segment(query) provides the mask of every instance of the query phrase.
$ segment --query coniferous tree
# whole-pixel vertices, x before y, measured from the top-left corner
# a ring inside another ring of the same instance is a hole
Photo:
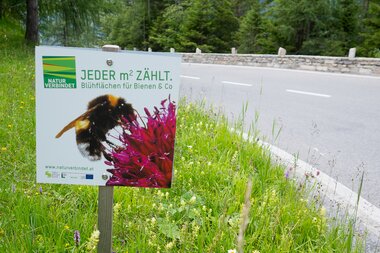
[[[228,52],[232,46],[233,48],[233,33],[238,29],[238,21],[233,13],[231,2],[228,0],[193,0],[192,5],[185,11],[185,19],[181,31],[183,38],[182,43],[182,48],[186,51],[194,51],[196,47],[200,48],[204,52]]]
[[[363,26],[364,26],[363,30],[361,34],[363,41],[361,45],[358,49],[358,55],[372,57],[380,57],[380,14],[379,16],[380,10],[380,0],[374,0],[369,3],[368,10],[367,14],[363,22]]]
[[[276,50],[273,39],[272,34],[273,28],[271,25],[271,21],[265,17],[264,13],[261,9],[261,5],[259,1],[255,0],[252,5],[251,8],[242,19],[239,30],[237,34],[239,45],[238,51],[241,53],[272,53]]]
[[[111,32],[110,37],[111,42],[120,46],[125,47],[129,49],[136,48],[141,49],[145,49],[148,32],[147,22],[145,12],[145,7],[144,3],[140,1],[141,2],[136,2],[129,6],[125,6],[120,16],[117,17],[115,21]]]
[[[343,43],[344,48],[348,51],[349,47],[356,47],[358,42],[359,22],[360,7],[357,0],[340,0],[338,6],[338,16],[339,24],[341,31],[341,38],[340,38]]]
[[[90,45],[92,44],[84,40],[85,35],[91,34],[95,37],[100,24],[99,17],[103,4],[103,0],[95,0],[91,1],[81,0],[46,0],[40,2],[40,26],[41,36],[44,44],[55,44],[67,46]]]
[[[161,51],[159,50],[167,51],[171,48],[175,48],[178,52],[179,51],[183,50],[181,42],[182,38],[180,31],[184,20],[184,6],[180,4],[173,4],[166,8],[161,17],[158,17],[152,27],[150,34],[149,40],[149,44],[153,49],[155,51]]]
[[[276,28],[275,33],[276,40],[279,45],[286,48],[288,52],[299,54],[309,54],[308,50],[303,43],[320,37],[323,41],[328,35],[327,29],[331,25],[331,21],[330,17],[331,13],[330,9],[329,0],[274,0],[271,10],[273,16],[275,28]],[[322,49],[319,49],[312,54],[319,53]],[[318,44],[318,40],[312,43],[314,44]]]

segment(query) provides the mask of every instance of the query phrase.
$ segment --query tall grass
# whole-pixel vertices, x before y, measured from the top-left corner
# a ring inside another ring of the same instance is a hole
[[[348,248],[350,228],[342,224],[332,224],[316,203],[306,200],[302,189],[284,176],[284,170],[280,166],[272,164],[270,156],[259,146],[245,141],[241,134],[231,133],[229,124],[225,118],[203,106],[182,101],[178,109],[178,115],[174,181],[171,189],[165,190],[119,187],[114,190],[113,248],[115,252],[226,252],[237,247],[237,239],[244,203],[249,203],[249,219],[244,235],[244,252],[340,252],[344,249],[350,252],[361,252],[360,244]],[[1,21],[0,26],[0,96],[0,252],[82,252],[91,251],[88,246],[92,232],[96,230],[97,214],[97,187],[35,184],[35,169],[34,67],[33,50],[23,45],[21,30],[10,22]],[[252,178],[252,189],[249,201],[244,198],[248,178]],[[73,233],[77,230],[80,234],[80,242],[75,242]],[[237,128],[242,127],[242,122],[237,122]]]

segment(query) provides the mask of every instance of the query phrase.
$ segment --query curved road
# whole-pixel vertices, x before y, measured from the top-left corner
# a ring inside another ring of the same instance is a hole
[[[358,191],[361,175],[364,171],[364,182],[361,196],[380,208],[380,77],[280,69],[251,67],[182,63],[182,82],[180,95],[185,96],[192,100],[206,99],[207,103],[222,107],[230,119],[236,119],[242,111],[242,105],[248,101],[248,109],[246,115],[246,125],[253,123],[260,132],[260,138],[298,157],[334,178],[354,191]]]

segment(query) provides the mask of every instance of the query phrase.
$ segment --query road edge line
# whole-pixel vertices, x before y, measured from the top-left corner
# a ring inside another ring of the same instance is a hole
[[[242,135],[244,139],[253,143],[255,142],[262,147],[267,149],[271,154],[277,158],[277,161],[287,167],[291,166],[295,167],[292,172],[295,179],[304,180],[306,175],[319,175],[310,177],[309,178],[312,184],[319,184],[328,199],[343,206],[348,211],[350,215],[355,215],[355,210],[357,206],[357,202],[358,194],[354,192],[347,187],[323,172],[318,170],[310,164],[299,159],[295,160],[294,156],[279,148],[263,141],[259,140],[255,140],[244,132]],[[360,197],[357,213],[357,219],[366,229],[377,236],[380,236],[380,209],[362,197]],[[231,129],[234,133],[239,131]]]

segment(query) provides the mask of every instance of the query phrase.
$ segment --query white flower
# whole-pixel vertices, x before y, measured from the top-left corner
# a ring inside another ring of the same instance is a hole
[[[96,230],[92,232],[91,237],[90,237],[88,242],[87,243],[87,247],[86,247],[88,251],[92,251],[95,250],[99,241],[100,230]]]
[[[193,196],[189,201],[190,204],[194,204],[196,201],[196,196]]]
[[[169,250],[173,248],[174,244],[174,242],[170,242],[164,247]]]
[[[232,249],[228,250],[228,253],[237,253],[237,250],[235,249]]]
[[[322,206],[319,212],[322,217],[323,215],[323,218],[326,214],[326,208]]]

